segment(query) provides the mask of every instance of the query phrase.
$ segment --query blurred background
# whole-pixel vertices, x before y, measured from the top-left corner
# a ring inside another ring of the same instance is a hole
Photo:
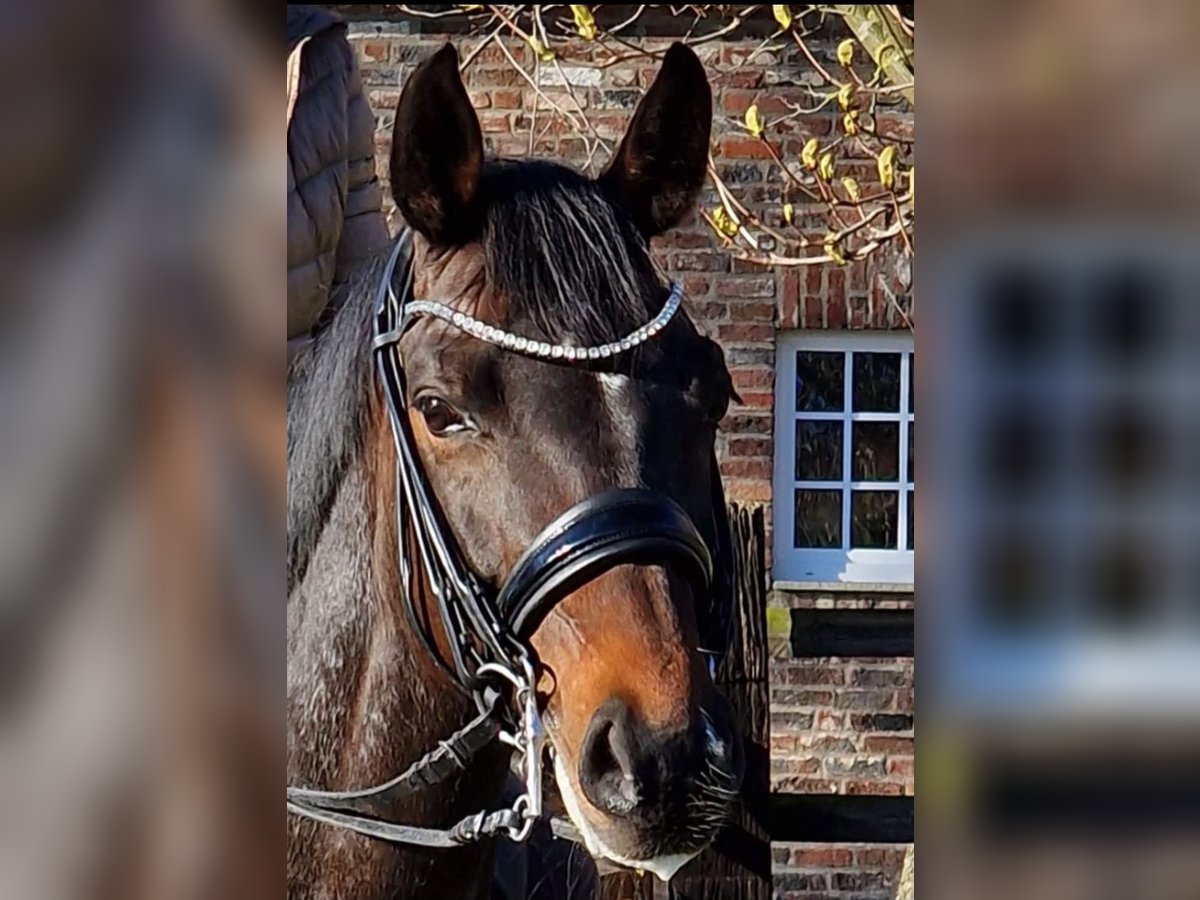
[[[284,44],[264,14],[206,2],[14,3],[0,33],[0,260],[5,282],[0,322],[0,897],[255,897],[283,891],[283,838],[276,794],[283,780],[285,395],[284,212],[277,88]],[[921,548],[919,806],[922,897],[1193,898],[1200,894],[1200,337],[1197,152],[1200,148],[1200,7],[1184,2],[933,3],[921,6],[922,332]]]
[[[1200,399],[1200,315],[1197,248],[1200,189],[1194,165],[1200,138],[1200,62],[1189,47],[1199,31],[1200,9],[1188,3],[1048,3],[998,6],[939,3],[923,5],[920,152],[923,175],[921,370],[917,388],[923,404],[920,580],[924,603],[917,618],[921,736],[918,745],[921,897],[1195,897],[1200,891]]]

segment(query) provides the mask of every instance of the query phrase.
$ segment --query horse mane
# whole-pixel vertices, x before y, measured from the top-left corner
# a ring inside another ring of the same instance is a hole
[[[482,238],[490,286],[509,303],[504,327],[527,322],[541,334],[526,335],[556,342],[571,338],[585,346],[616,340],[643,324],[655,301],[654,292],[664,281],[633,221],[605,197],[600,184],[562,165],[545,161],[494,160],[485,167],[482,185],[487,204]]]
[[[369,327],[374,293],[388,261],[386,254],[365,262],[331,300],[340,305],[328,325],[293,362],[288,375],[287,400],[287,597],[304,578],[308,562],[322,533],[342,481],[360,457],[368,421],[367,402],[373,369]]]
[[[508,302],[503,327],[532,327],[528,336],[559,342],[569,339],[587,345],[615,341],[644,323],[663,278],[632,220],[606,199],[599,184],[562,165],[543,161],[489,160],[480,186],[486,205],[481,239],[490,287]],[[369,326],[374,296],[391,250],[363,264],[331,300],[337,311],[327,326],[292,364],[288,382],[287,571],[288,597],[302,580],[344,477],[361,457],[373,371]]]

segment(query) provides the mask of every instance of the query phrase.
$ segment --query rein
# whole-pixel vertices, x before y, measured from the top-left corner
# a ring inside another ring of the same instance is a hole
[[[642,488],[613,489],[585,499],[554,520],[536,537],[497,591],[472,573],[440,512],[416,451],[408,420],[400,340],[420,316],[434,316],[479,339],[543,361],[570,364],[605,358],[627,351],[659,334],[680,308],[682,288],[675,282],[660,314],[623,339],[594,347],[555,345],[512,334],[436,302],[412,298],[413,266],[410,230],[399,236],[381,280],[374,305],[372,349],[395,443],[397,553],[405,611],[410,625],[432,658],[477,705],[477,716],[398,776],[376,787],[339,792],[287,787],[287,812],[393,843],[439,848],[459,846],[501,833],[518,842],[526,840],[542,813],[543,755],[547,739],[534,693],[538,667],[528,639],[558,602],[581,585],[622,564],[672,564],[691,582],[697,598],[707,597],[715,581],[712,554],[687,513],[664,493]],[[444,830],[389,823],[374,814],[375,808],[429,788],[466,770],[474,756],[497,740],[510,747],[519,759],[523,791],[509,808],[473,814]],[[431,592],[450,648],[448,664],[418,616],[414,564]],[[556,835],[577,839],[571,824],[555,819],[550,824]],[[722,590],[729,579],[726,565],[719,573]],[[406,535],[416,553],[406,553]],[[718,527],[718,551],[725,550]]]

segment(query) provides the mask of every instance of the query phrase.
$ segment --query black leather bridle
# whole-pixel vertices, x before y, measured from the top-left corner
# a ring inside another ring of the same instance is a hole
[[[410,231],[399,237],[376,296],[372,348],[395,442],[397,552],[404,606],[411,625],[430,655],[478,705],[478,717],[393,781],[361,791],[333,792],[288,788],[288,811],[389,841],[428,846],[453,846],[502,832],[515,840],[524,840],[541,814],[542,755],[545,738],[534,693],[536,666],[528,640],[559,601],[582,585],[623,564],[665,565],[689,582],[698,606],[708,610],[701,618],[702,646],[712,659],[724,651],[733,586],[733,559],[719,473],[714,467],[714,549],[710,549],[686,512],[664,493],[643,488],[616,488],[585,499],[548,524],[530,545],[497,591],[471,571],[441,513],[418,457],[408,421],[404,377],[398,342],[420,315],[411,313],[413,264]],[[459,773],[480,749],[498,738],[519,753],[525,791],[510,809],[473,815],[445,830],[398,825],[374,817],[372,810]],[[418,598],[422,588],[431,594],[451,653],[449,661],[439,652],[428,624],[421,621]],[[503,716],[504,707],[512,705],[513,717]],[[507,705],[502,691],[512,691]],[[505,731],[505,718],[515,726]]]

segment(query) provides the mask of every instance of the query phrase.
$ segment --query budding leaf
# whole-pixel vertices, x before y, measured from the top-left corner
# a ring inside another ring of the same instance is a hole
[[[555,55],[553,51],[547,47],[535,36],[529,36],[528,41],[535,54],[543,62],[550,62],[555,59]]]
[[[787,30],[791,25],[793,20],[788,6],[784,5],[774,5],[771,7],[774,18],[783,30]]]
[[[838,266],[842,266],[846,265],[846,259],[834,235],[828,235],[824,244],[824,251]]]
[[[859,114],[859,110],[851,110],[843,115],[843,127],[847,135],[854,136],[858,134],[860,129],[857,123]]]
[[[849,67],[853,60],[855,49],[855,44],[853,39],[847,38],[838,45],[836,52],[838,62],[844,67]]]
[[[818,173],[821,179],[825,181],[830,181],[834,173],[834,165],[833,158],[831,153],[825,153],[820,159],[818,169]]]
[[[893,189],[895,182],[895,159],[896,151],[894,146],[887,146],[880,153],[877,159],[877,169],[881,185],[886,189]]]
[[[595,39],[596,35],[596,27],[594,18],[588,6],[584,5],[570,5],[570,9],[572,13],[580,36],[585,40],[590,41]]]
[[[792,203],[788,202],[783,205],[782,212],[784,222],[789,225],[793,224],[794,218],[794,208]]]
[[[856,89],[854,83],[847,83],[841,86],[837,94],[837,98],[839,106],[842,110],[848,110],[854,101]]]
[[[801,160],[803,164],[807,169],[811,170],[817,168],[817,152],[819,148],[819,143],[817,138],[812,138],[805,143],[801,153]]]
[[[757,105],[752,105],[746,110],[744,121],[745,126],[751,135],[756,138],[760,137],[764,128],[764,123],[758,109]]]
[[[843,177],[842,184],[847,194],[854,203],[858,203],[861,197],[859,185],[855,179],[851,177]]]
[[[719,206],[714,208],[712,215],[713,221],[719,231],[724,235],[728,237],[734,237],[738,231],[738,225],[729,215],[723,206]]]

